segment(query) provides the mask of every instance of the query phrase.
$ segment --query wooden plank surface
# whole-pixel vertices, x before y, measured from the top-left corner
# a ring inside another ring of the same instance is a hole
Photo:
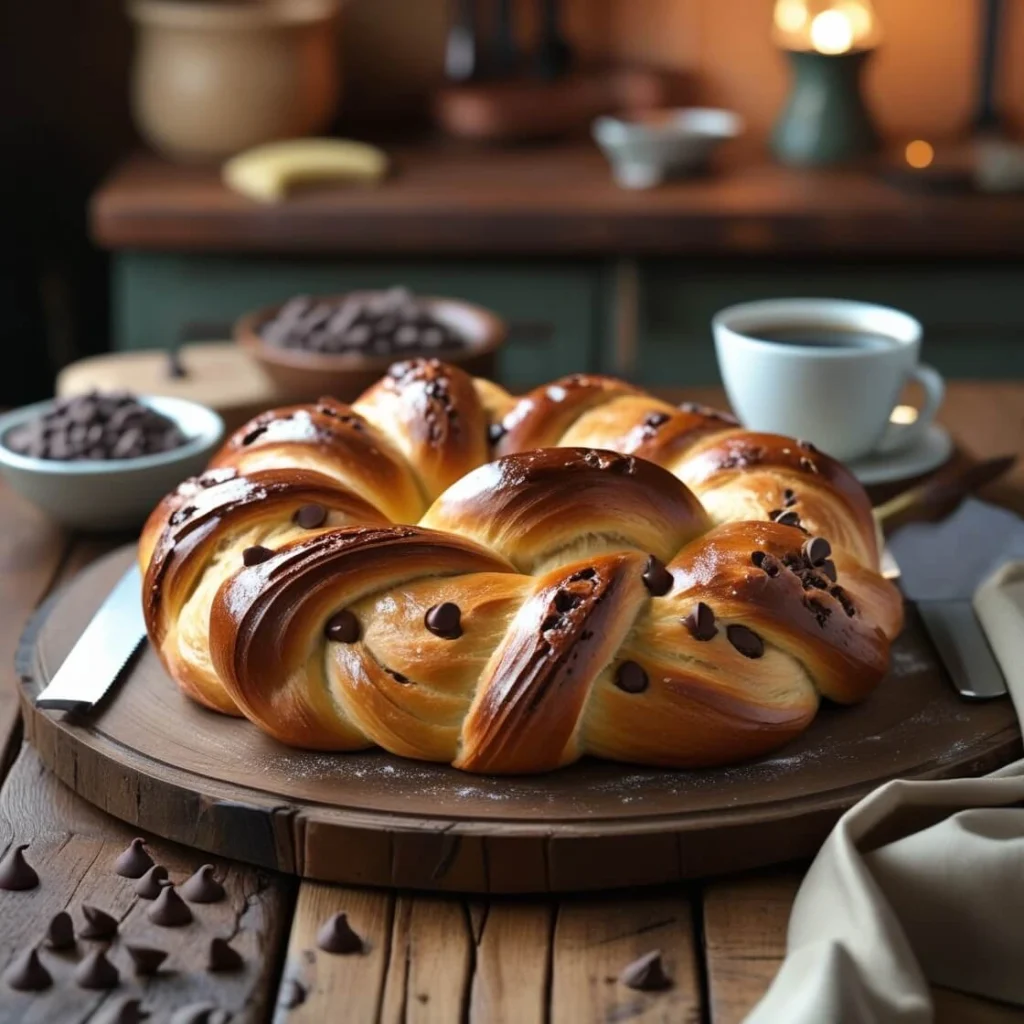
[[[678,889],[613,900],[564,900],[559,906],[554,936],[551,1011],[551,1021],[628,1021],[646,1024],[697,1024],[701,1019],[702,1002],[691,906],[684,890]],[[618,978],[623,969],[639,957],[660,949],[666,974],[672,985],[665,991],[643,992],[626,987]]]
[[[803,870],[795,869],[708,883],[704,889],[703,925],[704,948],[710,1018],[713,1024],[739,1024],[764,993],[775,975],[784,956],[786,928],[792,903],[803,875]]]
[[[11,743],[19,723],[18,683],[14,676],[15,653],[26,620],[52,583],[69,544],[67,536],[40,512],[12,491],[4,481],[0,480],[0,630],[0,781],[17,747]]]
[[[437,254],[639,253],[658,254],[755,254],[1012,255],[1024,254],[1024,200],[1016,196],[939,196],[902,192],[871,173],[849,169],[804,172],[753,159],[724,166],[719,174],[642,191],[622,190],[613,183],[605,158],[589,142],[489,150],[450,146],[405,146],[392,149],[395,173],[378,187],[319,186],[269,208],[231,193],[222,185],[217,168],[176,167],[149,156],[136,156],[117,169],[92,199],[92,237],[105,247],[206,251]]]
[[[457,899],[433,898],[406,894],[397,898],[390,946],[390,955],[381,1016],[382,1024],[443,1024],[464,1019],[473,962],[473,937],[467,907]]]
[[[354,889],[304,882],[299,891],[289,934],[283,978],[302,987],[303,1002],[290,1010],[279,1001],[273,1020],[290,1024],[318,1024],[327,1020],[378,1021],[390,958],[390,947],[395,898],[390,892]],[[345,912],[352,927],[365,943],[363,953],[337,955],[324,952],[317,947],[316,936],[323,923],[337,912]]]
[[[109,949],[109,958],[120,971],[120,984],[113,993],[85,991],[74,982],[72,972],[83,955],[100,944],[82,939],[70,954],[40,953],[55,982],[43,993],[19,993],[0,985],[0,1022],[85,1022],[116,998],[138,995],[157,1020],[168,1019],[173,1011],[196,1002],[211,1002],[243,1021],[261,1021],[276,989],[278,955],[287,931],[293,888],[292,880],[222,861],[155,839],[150,842],[151,855],[168,869],[171,881],[182,882],[205,861],[212,860],[228,894],[223,902],[192,907],[194,921],[181,928],[159,928],[146,918],[150,903],[136,897],[133,880],[120,877],[113,870],[114,862],[136,832],[79,800],[43,767],[31,748],[24,747],[0,794],[0,850],[14,843],[29,843],[26,856],[40,874],[40,886],[28,892],[0,892],[0,971],[27,945],[40,941],[53,914],[67,909],[78,928],[83,924],[82,906],[89,903],[119,920],[119,933]],[[164,970],[151,979],[135,978],[124,942],[157,947],[169,952]],[[242,971],[213,975],[205,969],[209,942],[215,936],[227,938],[244,959]]]
[[[548,1019],[548,995],[551,966],[551,942],[556,906],[546,901],[517,902],[495,899],[479,907],[473,919],[478,923],[474,930],[476,937],[475,973],[472,979],[470,999],[470,1020],[498,1024],[541,1024]]]

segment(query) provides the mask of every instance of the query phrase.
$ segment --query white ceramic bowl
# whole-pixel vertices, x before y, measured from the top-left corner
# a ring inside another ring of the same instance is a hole
[[[723,109],[694,107],[657,111],[632,120],[608,116],[598,117],[592,125],[593,137],[610,162],[615,180],[622,188],[635,189],[650,188],[669,178],[696,173],[704,169],[714,149],[723,142],[739,135],[744,127],[742,118],[733,112]]]
[[[0,473],[12,488],[66,527],[88,531],[112,531],[140,527],[156,503],[184,479],[202,471],[224,435],[224,423],[216,413],[200,404],[178,398],[162,397],[139,397],[140,401],[175,422],[188,440],[186,444],[169,451],[133,458],[113,460],[60,461],[29,457],[11,451],[2,442],[11,430],[49,411],[54,399],[25,406],[0,417]]]

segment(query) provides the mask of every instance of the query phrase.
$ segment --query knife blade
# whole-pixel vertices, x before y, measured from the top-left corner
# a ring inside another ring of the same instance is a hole
[[[968,700],[980,701],[1006,696],[1008,691],[1006,681],[990,647],[986,634],[979,621],[970,600],[957,601],[917,601],[917,608],[924,626],[960,696]]]
[[[967,496],[953,513],[938,521],[912,522],[902,526],[888,538],[887,548],[893,563],[899,566],[899,583],[906,597],[918,607],[923,626],[957,691],[967,700],[984,700],[1007,696],[1008,690],[1004,673],[992,649],[985,627],[974,608],[972,600],[981,582],[1003,563],[1024,557],[1024,521],[1010,511]]]
[[[81,710],[90,708],[99,702],[120,675],[146,636],[141,597],[142,579],[138,565],[133,563],[103,602],[47,686],[36,698],[35,705],[43,709]]]

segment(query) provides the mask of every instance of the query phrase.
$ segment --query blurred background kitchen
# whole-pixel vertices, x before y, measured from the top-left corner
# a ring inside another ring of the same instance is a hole
[[[1014,143],[1024,119],[1024,3],[993,0],[494,0],[270,0],[260,3],[177,0],[53,0],[4,6],[0,17],[5,238],[0,329],[9,368],[0,378],[0,405],[14,405],[53,393],[58,370],[66,386],[130,384],[108,363],[80,363],[102,352],[133,353],[141,374],[180,374],[168,350],[229,340],[243,314],[302,295],[402,285],[417,293],[465,299],[495,312],[509,327],[494,373],[513,389],[579,370],[610,371],[649,385],[700,385],[718,382],[709,322],[714,311],[733,302],[780,295],[839,296],[893,304],[924,321],[926,358],[949,377],[1024,377],[1024,161]],[[239,193],[223,181],[224,160],[256,144],[293,135],[330,136],[370,143],[388,157],[380,180],[311,180],[269,203]]]

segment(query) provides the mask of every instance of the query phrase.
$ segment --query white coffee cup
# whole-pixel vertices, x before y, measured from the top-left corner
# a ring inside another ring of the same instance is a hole
[[[944,394],[944,381],[935,368],[919,363],[922,329],[918,320],[896,309],[862,302],[836,299],[797,298],[757,301],[731,306],[717,313],[712,320],[719,369],[732,407],[746,428],[806,439],[838,459],[853,460],[872,454],[893,452],[920,440],[934,419]],[[889,422],[906,382],[916,379],[924,389],[925,401],[912,424]]]

